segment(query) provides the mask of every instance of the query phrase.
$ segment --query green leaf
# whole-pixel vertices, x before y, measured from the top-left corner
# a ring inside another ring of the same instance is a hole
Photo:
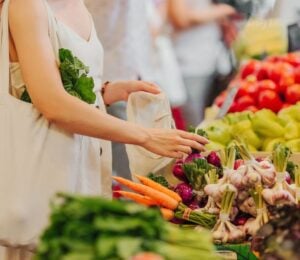
[[[94,81],[92,77],[87,77],[86,75],[82,75],[78,80],[74,88],[77,93],[81,96],[82,100],[88,103],[88,104],[92,104],[94,103],[96,99],[96,95],[93,91],[94,85]]]

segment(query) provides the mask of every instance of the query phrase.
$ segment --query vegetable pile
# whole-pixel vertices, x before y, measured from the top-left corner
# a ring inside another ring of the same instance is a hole
[[[279,56],[271,56],[262,61],[254,60],[250,60],[243,64],[237,77],[230,84],[228,88],[237,87],[238,91],[234,101],[231,106],[229,112],[253,111],[254,112],[264,108],[269,109],[276,113],[285,108],[300,101],[300,53],[291,53]],[[226,97],[228,92],[226,91],[216,98],[215,103],[218,107],[222,105]]]
[[[295,206],[285,206],[279,207],[274,207],[270,209],[272,219],[266,224],[262,226],[254,237],[252,243],[252,250],[258,253],[261,259],[268,260],[280,260],[286,259],[295,260],[299,259],[300,251],[300,208]]]
[[[135,183],[131,181],[121,177],[113,177],[116,181],[130,189],[135,192],[121,191],[113,191],[125,198],[135,201],[137,203],[148,206],[155,206],[159,207],[164,219],[171,220],[175,217],[178,219],[186,220],[195,224],[201,225],[206,228],[212,228],[216,221],[215,215],[203,212],[197,212],[182,203],[182,199],[177,193],[150,179],[151,178],[136,175],[136,178],[142,183]]]
[[[104,260],[112,260],[147,259],[142,257],[148,256],[151,259],[179,260],[186,259],[196,260],[200,258],[214,260],[219,258],[214,254],[214,250],[209,232],[205,231],[198,231],[187,229],[182,229],[170,223],[165,222],[161,217],[158,209],[150,209],[134,203],[118,201],[117,200],[111,201],[105,200],[98,197],[83,197],[60,194],[57,203],[53,203],[53,211],[51,217],[51,224],[45,231],[41,238],[41,242],[36,255],[36,259],[42,259],[55,260],[59,259],[66,260],[72,260],[76,259],[85,260],[95,259]]]
[[[205,157],[200,154],[192,154],[186,160],[177,162],[173,168],[173,175],[183,182],[178,185],[175,189],[182,198],[182,201],[199,212],[214,214],[218,219],[212,230],[213,239],[216,244],[233,243],[240,243],[245,241],[257,233],[260,227],[269,222],[268,206],[295,205],[299,203],[300,194],[299,190],[300,180],[300,171],[298,167],[294,165],[291,177],[287,171],[287,167],[291,153],[289,148],[281,144],[275,145],[271,158],[263,158],[255,159],[243,143],[239,141],[235,141],[228,147],[222,150],[218,153],[212,152]]]
[[[248,147],[252,152],[259,151],[266,151],[270,152],[273,150],[275,143],[280,143],[284,144],[294,152],[300,152],[300,103],[281,110],[277,115],[273,112],[271,110],[265,109],[260,110],[255,113],[248,111],[227,114],[223,119],[215,120],[207,123],[203,128],[207,134],[211,142],[207,145],[207,149],[212,150],[217,150],[222,149],[230,144],[237,136],[246,143]]]
[[[96,96],[93,91],[94,87],[94,83],[93,78],[88,76],[89,68],[82,63],[78,58],[74,56],[70,50],[61,48],[63,49],[59,49],[59,53],[60,65],[59,69],[63,85],[65,89],[69,94],[74,96],[89,104],[93,104],[96,100]],[[26,89],[21,96],[21,100],[26,101],[24,102],[32,103],[29,94]]]

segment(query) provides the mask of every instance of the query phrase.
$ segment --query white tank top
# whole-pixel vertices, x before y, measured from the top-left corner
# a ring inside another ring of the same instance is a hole
[[[70,184],[70,191],[92,195],[100,195],[106,197],[111,197],[111,146],[110,142],[80,135],[76,135],[77,141],[77,148],[74,152],[75,160],[73,173],[75,173]],[[49,23],[54,22],[59,43],[59,48],[65,48],[71,50],[73,54],[79,58],[85,65],[89,67],[89,76],[93,77],[95,84],[94,90],[97,96],[95,104],[101,110],[106,112],[105,106],[100,92],[102,84],[103,58],[103,48],[97,36],[93,22],[89,40],[85,40],[69,27],[60,21],[56,19],[51,9],[45,1],[48,12]],[[11,94],[19,99],[25,89],[25,85],[21,73],[20,65],[17,63],[10,63],[11,87]]]

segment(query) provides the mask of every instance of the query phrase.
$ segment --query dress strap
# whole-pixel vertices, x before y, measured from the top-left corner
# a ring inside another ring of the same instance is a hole
[[[8,20],[9,6],[10,0],[7,0],[3,2],[0,19],[0,105],[5,102],[4,101],[4,97],[9,93],[9,27]]]

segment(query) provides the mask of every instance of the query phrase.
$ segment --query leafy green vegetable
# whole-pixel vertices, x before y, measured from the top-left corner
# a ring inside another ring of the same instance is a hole
[[[197,128],[193,126],[189,126],[188,128],[188,132],[192,133],[196,133],[197,135],[204,136],[202,137],[208,138],[208,136],[205,130],[201,129],[195,129]]]
[[[286,170],[287,164],[291,154],[291,150],[289,148],[282,144],[276,144],[273,151],[272,156],[272,160],[275,167],[275,170],[278,172],[285,172]]]
[[[94,82],[93,78],[88,76],[89,68],[82,63],[78,58],[74,56],[70,50],[61,48],[59,51],[60,66],[59,68],[62,82],[66,91],[71,95],[76,97],[89,104],[93,104],[96,100],[96,96],[93,91],[94,87]],[[32,102],[29,94],[26,89],[21,96],[21,100],[30,103]]]
[[[164,176],[160,175],[155,175],[154,173],[150,173],[147,177],[156,182],[160,184],[165,187],[169,188],[170,186],[168,182]]]
[[[59,259],[68,260],[125,260],[129,259],[134,255],[140,252],[153,252],[162,255],[166,260],[170,259],[218,259],[215,254],[210,235],[208,231],[181,230],[180,228],[164,221],[161,216],[159,210],[155,208],[149,208],[133,203],[121,201],[110,201],[96,197],[85,197],[60,194],[57,199],[52,205],[51,224],[43,233],[35,258],[37,260],[55,260]],[[173,255],[176,251],[176,257]]]
[[[294,182],[295,182],[295,178],[296,172],[299,167],[299,166],[292,161],[288,161],[287,163],[286,170],[289,174],[290,176],[293,181]]]

